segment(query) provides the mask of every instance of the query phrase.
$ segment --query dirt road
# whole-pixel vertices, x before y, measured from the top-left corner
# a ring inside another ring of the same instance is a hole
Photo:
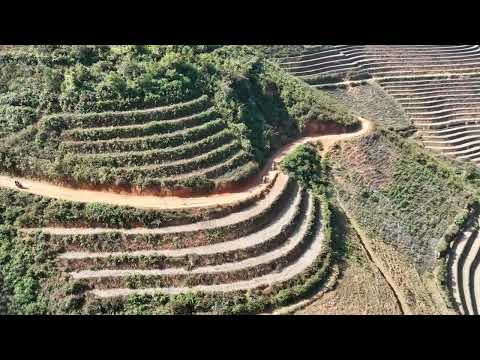
[[[273,156],[258,176],[250,188],[238,192],[215,194],[204,196],[187,198],[172,196],[162,197],[145,195],[127,194],[70,188],[41,181],[32,180],[24,178],[16,178],[8,176],[0,176],[0,187],[12,189],[29,193],[57,199],[87,203],[103,203],[121,206],[129,206],[147,209],[158,209],[163,210],[185,208],[192,208],[231,204],[245,199],[262,190],[266,185],[262,183],[262,177],[270,170],[273,163],[279,161],[287,154],[300,145],[309,142],[322,142],[324,149],[323,153],[327,152],[335,142],[364,135],[373,129],[373,122],[359,117],[362,127],[358,132],[333,135],[325,135],[304,137],[286,145]],[[19,180],[26,189],[20,189],[15,186],[14,180]]]

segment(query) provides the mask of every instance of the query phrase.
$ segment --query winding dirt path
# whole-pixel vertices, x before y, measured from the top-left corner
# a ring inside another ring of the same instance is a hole
[[[70,188],[41,181],[0,175],[0,187],[6,188],[57,199],[87,203],[103,203],[121,206],[128,206],[146,209],[158,209],[163,210],[195,208],[230,204],[247,199],[263,189],[268,185],[262,183],[262,179],[270,170],[274,162],[278,162],[286,155],[300,145],[309,142],[322,142],[324,149],[323,153],[327,152],[335,142],[365,135],[373,129],[373,122],[359,117],[362,127],[358,132],[333,135],[310,136],[301,138],[285,146],[275,153],[261,172],[257,175],[249,188],[238,192],[215,194],[204,196],[187,198],[174,196],[161,197],[146,195],[127,194]],[[19,180],[26,189],[18,189],[15,185],[14,180]]]
[[[214,206],[242,201],[269,186],[262,181],[265,174],[270,174],[273,164],[277,163],[298,146],[310,142],[319,142],[323,145],[322,154],[327,153],[336,142],[365,135],[374,129],[373,123],[360,117],[361,128],[358,132],[332,135],[309,136],[301,138],[283,147],[272,156],[261,172],[252,181],[249,188],[233,193],[216,194],[208,196],[187,198],[177,197],[160,197],[76,189],[28,179],[0,176],[0,187],[3,187],[34,194],[58,199],[88,203],[98,202],[124,206],[158,209],[187,208]],[[230,291],[242,289],[250,289],[288,279],[302,272],[311,264],[321,251],[323,240],[323,231],[320,218],[318,218],[318,228],[313,240],[298,260],[279,271],[255,278],[239,282],[188,288],[114,289],[92,290],[93,294],[100,297],[123,296],[134,294],[154,293],[160,290],[172,294],[188,291]],[[303,238],[309,227],[310,221],[304,221],[291,241],[287,242],[285,246],[269,253],[239,262],[205,267],[190,271],[196,273],[230,271],[271,261],[283,256],[293,249]],[[112,271],[105,270],[101,271],[81,271],[76,273],[77,277],[83,278],[109,276],[113,275],[119,277],[130,275],[134,273],[146,273],[146,271],[116,270]],[[261,203],[268,203],[269,198],[274,197],[280,191],[274,189],[285,185],[288,176],[280,173],[273,186],[271,191]],[[154,270],[154,273],[162,274],[168,272],[181,273],[186,271],[181,269],[172,269],[168,270]],[[25,189],[18,189],[15,185],[15,180],[21,181]],[[86,254],[70,253],[71,257],[82,257]],[[212,252],[213,248],[204,248],[206,253]],[[310,210],[307,220],[312,219],[313,214]],[[313,207],[311,198],[308,207]],[[60,229],[51,229],[51,231],[63,231]],[[297,193],[297,202],[301,199]],[[72,229],[65,229],[68,233]]]
[[[90,270],[83,270],[69,273],[75,279],[83,279],[96,278],[125,277],[138,275],[149,276],[177,275],[196,274],[208,274],[238,271],[269,263],[274,263],[287,256],[300,246],[308,231],[314,214],[313,210],[315,206],[313,198],[309,198],[309,208],[307,218],[296,231],[292,237],[281,246],[271,251],[239,261],[223,263],[216,265],[208,265],[192,269],[178,268],[154,269],[112,269]]]
[[[291,206],[282,208],[278,218],[271,225],[266,227],[261,230],[234,240],[207,245],[176,249],[154,250],[121,251],[113,252],[70,251],[58,255],[59,258],[68,260],[75,259],[102,258],[127,256],[134,257],[154,256],[179,257],[191,255],[195,255],[199,256],[231,252],[236,250],[245,249],[261,245],[276,237],[281,235],[287,225],[294,221],[295,217],[300,211],[301,203],[304,196],[309,196],[298,191],[293,201]],[[64,233],[71,234],[75,234],[76,229],[66,229]],[[49,229],[41,229],[48,233]]]
[[[306,270],[314,261],[320,253],[324,239],[323,227],[320,218],[317,218],[318,224],[318,228],[312,242],[296,262],[287,266],[278,272],[274,272],[258,277],[252,279],[214,285],[200,285],[192,287],[176,287],[154,288],[130,289],[126,288],[102,289],[96,289],[89,291],[94,295],[101,298],[124,296],[128,296],[134,294],[154,294],[160,292],[168,294],[176,294],[188,292],[232,292],[232,291],[253,289],[290,279]],[[307,225],[309,221],[305,221],[302,227],[301,232],[307,231]],[[308,216],[311,218],[312,214]]]
[[[397,75],[381,76],[377,76],[373,75],[371,78],[359,80],[351,80],[334,83],[329,83],[313,85],[314,87],[319,89],[325,87],[329,87],[348,86],[353,84],[356,85],[375,82],[381,81],[383,80],[406,79],[429,78],[434,77],[467,76],[476,75],[480,75],[480,72],[462,73],[441,72],[439,73],[422,74],[412,75]]]

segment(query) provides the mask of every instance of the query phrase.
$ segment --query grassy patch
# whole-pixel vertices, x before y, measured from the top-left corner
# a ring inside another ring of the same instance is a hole
[[[457,217],[464,212],[472,200],[474,193],[468,185],[454,170],[437,161],[413,142],[406,140],[385,129],[365,137],[338,145],[331,151],[330,158],[335,176],[338,195],[350,211],[365,229],[368,236],[385,241],[408,255],[419,271],[433,270],[437,253],[437,246],[451,225],[457,221]]]

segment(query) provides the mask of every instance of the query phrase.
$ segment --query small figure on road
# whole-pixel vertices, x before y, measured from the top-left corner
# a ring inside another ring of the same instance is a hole
[[[21,189],[25,189],[25,188],[20,182],[16,180],[15,183],[16,186]]]

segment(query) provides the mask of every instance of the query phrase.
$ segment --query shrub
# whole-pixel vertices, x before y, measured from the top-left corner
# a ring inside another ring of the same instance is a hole
[[[293,176],[299,183],[308,188],[312,188],[321,183],[322,181],[322,172],[323,172],[321,160],[314,146],[308,144],[298,146],[294,151],[290,153],[282,160],[281,165],[282,169]]]
[[[196,189],[207,191],[211,191],[215,188],[215,183],[204,176],[193,176],[182,180],[177,184],[181,187]]]
[[[194,313],[197,302],[197,299],[194,293],[185,293],[184,294],[180,294],[173,297],[168,304],[168,307],[171,314],[178,315],[188,315]]]
[[[37,115],[35,110],[29,107],[23,106],[0,105],[0,133],[8,134],[16,132],[25,128],[30,125],[34,123]]]

